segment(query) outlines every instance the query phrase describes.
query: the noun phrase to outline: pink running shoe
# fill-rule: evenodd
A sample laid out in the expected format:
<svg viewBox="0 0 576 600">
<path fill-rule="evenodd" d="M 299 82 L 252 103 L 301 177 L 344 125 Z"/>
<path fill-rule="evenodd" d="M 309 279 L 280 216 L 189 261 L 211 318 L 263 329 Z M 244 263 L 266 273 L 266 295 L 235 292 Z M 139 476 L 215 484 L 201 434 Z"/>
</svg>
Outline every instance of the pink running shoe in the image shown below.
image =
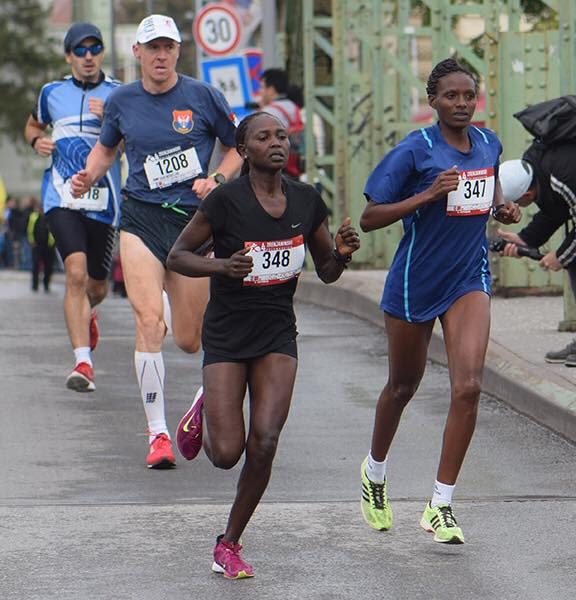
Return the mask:
<svg viewBox="0 0 576 600">
<path fill-rule="evenodd" d="M 183 457 L 187 460 L 192 460 L 197 456 L 202 447 L 202 418 L 203 396 L 203 387 L 201 386 L 197 392 L 190 408 L 182 418 L 179 423 L 176 432 L 176 443 L 179 450 Z"/>
<path fill-rule="evenodd" d="M 150 446 L 149 452 L 146 460 L 148 468 L 167 469 L 175 466 L 175 457 L 172 448 L 171 442 L 167 434 L 161 433 L 155 437 Z"/>
<path fill-rule="evenodd" d="M 90 351 L 94 351 L 98 343 L 99 339 L 99 330 L 97 322 L 97 315 L 96 311 L 92 311 L 90 318 L 89 333 L 90 337 L 89 338 Z"/>
<path fill-rule="evenodd" d="M 92 366 L 85 362 L 80 362 L 75 367 L 66 380 L 66 388 L 79 392 L 91 392 L 95 390 L 94 375 Z"/>
<path fill-rule="evenodd" d="M 242 547 L 240 544 L 226 541 L 222 539 L 223 535 L 217 536 L 217 542 L 213 552 L 214 559 L 212 570 L 217 573 L 223 574 L 226 579 L 241 579 L 253 577 L 254 575 L 253 567 L 244 561 L 239 554 Z"/>
</svg>

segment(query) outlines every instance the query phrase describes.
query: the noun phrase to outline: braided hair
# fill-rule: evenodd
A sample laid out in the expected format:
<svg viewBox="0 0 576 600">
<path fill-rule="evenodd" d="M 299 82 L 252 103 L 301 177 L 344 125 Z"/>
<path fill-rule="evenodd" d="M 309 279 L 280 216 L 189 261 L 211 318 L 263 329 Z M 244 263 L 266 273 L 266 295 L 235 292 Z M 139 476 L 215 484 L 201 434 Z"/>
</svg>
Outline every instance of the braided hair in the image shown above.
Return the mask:
<svg viewBox="0 0 576 600">
<path fill-rule="evenodd" d="M 453 73 L 463 73 L 468 76 L 473 80 L 475 89 L 477 90 L 478 84 L 474 75 L 456 60 L 452 58 L 448 58 L 436 64 L 429 76 L 427 82 L 426 91 L 428 96 L 436 96 L 438 87 L 439 80 L 444 77 Z"/>
</svg>

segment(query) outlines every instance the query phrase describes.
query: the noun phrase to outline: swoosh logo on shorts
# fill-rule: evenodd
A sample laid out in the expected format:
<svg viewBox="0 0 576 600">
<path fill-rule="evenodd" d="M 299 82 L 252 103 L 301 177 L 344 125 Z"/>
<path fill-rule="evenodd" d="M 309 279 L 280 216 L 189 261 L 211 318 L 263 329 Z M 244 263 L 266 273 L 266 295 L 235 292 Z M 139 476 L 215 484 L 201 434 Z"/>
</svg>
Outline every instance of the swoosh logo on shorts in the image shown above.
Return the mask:
<svg viewBox="0 0 576 600">
<path fill-rule="evenodd" d="M 296 228 L 300 226 L 301 224 L 302 223 L 299 223 L 295 224 L 291 224 L 292 229 L 293 228 Z"/>
</svg>

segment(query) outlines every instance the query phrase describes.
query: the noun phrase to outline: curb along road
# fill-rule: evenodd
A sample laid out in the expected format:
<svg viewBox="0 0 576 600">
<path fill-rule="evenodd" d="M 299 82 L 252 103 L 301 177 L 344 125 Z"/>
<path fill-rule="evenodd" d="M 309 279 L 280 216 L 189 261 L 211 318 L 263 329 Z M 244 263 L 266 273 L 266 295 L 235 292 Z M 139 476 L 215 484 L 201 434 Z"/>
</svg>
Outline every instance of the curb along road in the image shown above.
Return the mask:
<svg viewBox="0 0 576 600">
<path fill-rule="evenodd" d="M 521 413 L 558 433 L 572 442 L 576 442 L 576 384 L 541 365 L 537 365 L 522 357 L 520 353 L 495 340 L 491 334 L 487 355 L 482 388 L 484 392 L 497 398 Z M 379 305 L 386 271 L 347 271 L 341 280 L 329 285 L 323 284 L 313 272 L 302 272 L 296 294 L 297 300 L 352 314 L 383 329 L 385 323 Z M 429 360 L 446 366 L 447 362 L 441 328 L 437 322 L 429 349 Z M 498 302 L 493 302 L 492 310 L 498 310 Z"/>
</svg>

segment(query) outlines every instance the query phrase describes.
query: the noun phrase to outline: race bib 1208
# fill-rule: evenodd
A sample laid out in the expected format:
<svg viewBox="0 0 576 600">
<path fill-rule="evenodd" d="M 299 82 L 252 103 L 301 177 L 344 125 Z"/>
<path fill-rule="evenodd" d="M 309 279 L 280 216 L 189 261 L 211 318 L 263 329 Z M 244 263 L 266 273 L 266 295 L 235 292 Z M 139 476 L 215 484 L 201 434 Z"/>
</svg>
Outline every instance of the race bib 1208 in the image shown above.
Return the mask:
<svg viewBox="0 0 576 600">
<path fill-rule="evenodd" d="M 195 148 L 190 148 L 186 150 L 185 151 L 178 147 L 163 151 L 152 155 L 148 155 L 144 163 L 144 168 L 150 189 L 166 188 L 176 183 L 192 179 L 200 174 L 202 170 L 197 153 Z"/>
</svg>

